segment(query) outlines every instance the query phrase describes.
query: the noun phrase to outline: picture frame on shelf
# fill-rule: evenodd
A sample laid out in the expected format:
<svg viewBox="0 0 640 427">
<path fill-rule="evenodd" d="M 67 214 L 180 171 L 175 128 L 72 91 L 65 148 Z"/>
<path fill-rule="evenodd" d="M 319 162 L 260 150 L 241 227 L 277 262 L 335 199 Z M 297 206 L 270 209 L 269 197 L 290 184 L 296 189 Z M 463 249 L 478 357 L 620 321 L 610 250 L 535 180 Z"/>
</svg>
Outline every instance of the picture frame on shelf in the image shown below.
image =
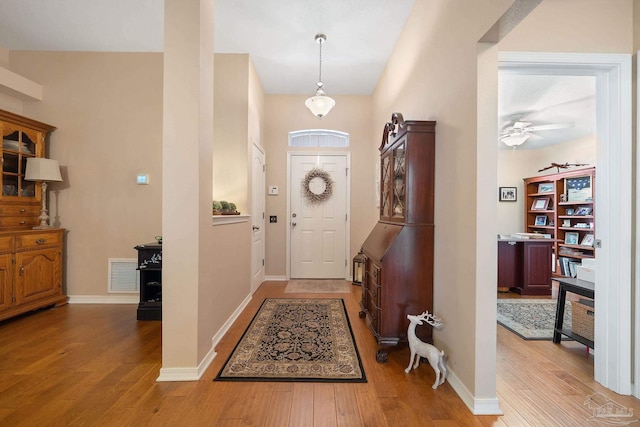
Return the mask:
<svg viewBox="0 0 640 427">
<path fill-rule="evenodd" d="M 579 233 L 577 232 L 569 232 L 565 233 L 565 244 L 570 245 L 577 245 L 578 243 Z"/>
<path fill-rule="evenodd" d="M 593 246 L 594 244 L 594 234 L 588 233 L 590 234 L 585 234 L 585 235 L 580 243 L 580 245 L 585 246 Z"/>
<path fill-rule="evenodd" d="M 579 216 L 583 216 L 590 215 L 592 212 L 592 208 L 590 207 L 581 207 L 577 209 L 574 215 Z"/>
<path fill-rule="evenodd" d="M 547 224 L 547 216 L 545 215 L 537 215 L 535 218 L 535 226 L 546 226 Z"/>
<path fill-rule="evenodd" d="M 571 220 L 569 219 L 564 219 L 563 222 L 562 227 L 571 227 Z"/>
<path fill-rule="evenodd" d="M 593 200 L 591 176 L 585 176 L 570 178 L 565 178 L 565 188 L 567 197 L 567 201 L 571 202 L 580 201 L 584 201 Z"/>
<path fill-rule="evenodd" d="M 573 208 L 567 208 L 565 214 L 566 212 L 566 215 L 570 216 L 574 215 L 574 211 L 575 212 Z"/>
<path fill-rule="evenodd" d="M 550 198 L 538 198 L 533 201 L 532 207 L 531 205 L 531 210 L 547 210 L 550 202 Z"/>
<path fill-rule="evenodd" d="M 554 184 L 552 183 L 540 183 L 538 186 L 538 193 L 552 193 L 554 190 Z"/>
<path fill-rule="evenodd" d="M 499 201 L 504 202 L 502 201 L 509 202 L 516 202 L 517 200 L 517 187 L 499 187 Z"/>
</svg>

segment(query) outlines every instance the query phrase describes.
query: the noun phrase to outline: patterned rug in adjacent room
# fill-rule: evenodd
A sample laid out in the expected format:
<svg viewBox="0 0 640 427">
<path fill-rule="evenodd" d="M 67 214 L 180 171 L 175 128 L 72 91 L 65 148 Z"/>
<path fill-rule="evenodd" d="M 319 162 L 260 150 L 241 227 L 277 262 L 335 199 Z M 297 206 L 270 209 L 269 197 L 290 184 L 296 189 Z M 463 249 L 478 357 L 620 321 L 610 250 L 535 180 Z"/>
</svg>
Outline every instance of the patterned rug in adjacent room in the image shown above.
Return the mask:
<svg viewBox="0 0 640 427">
<path fill-rule="evenodd" d="M 366 378 L 355 342 L 343 300 L 339 299 L 318 299 L 284 298 L 282 299 L 266 299 L 218 375 L 214 380 L 223 381 L 302 381 L 325 382 L 366 382 Z"/>
<path fill-rule="evenodd" d="M 554 330 L 557 301 L 549 299 L 500 299 L 497 303 L 497 322 L 522 338 L 526 340 L 552 340 Z M 568 300 L 565 305 L 563 329 L 571 329 L 571 305 Z"/>
<path fill-rule="evenodd" d="M 352 284 L 343 279 L 293 279 L 288 281 L 287 285 L 284 292 L 287 293 L 350 293 L 351 291 Z"/>
</svg>

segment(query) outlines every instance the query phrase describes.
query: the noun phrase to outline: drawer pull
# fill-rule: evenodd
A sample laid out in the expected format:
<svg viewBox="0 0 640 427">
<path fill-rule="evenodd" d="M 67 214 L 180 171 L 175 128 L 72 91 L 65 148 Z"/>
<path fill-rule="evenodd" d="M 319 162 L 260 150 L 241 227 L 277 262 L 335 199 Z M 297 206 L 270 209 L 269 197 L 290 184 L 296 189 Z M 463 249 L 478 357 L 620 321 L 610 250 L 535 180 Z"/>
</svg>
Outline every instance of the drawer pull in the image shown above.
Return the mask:
<svg viewBox="0 0 640 427">
<path fill-rule="evenodd" d="M 35 242 L 36 244 L 41 245 L 47 242 L 46 241 L 46 240 L 42 238 L 35 240 Z"/>
<path fill-rule="evenodd" d="M 23 221 L 20 221 L 19 224 L 21 225 L 23 225 L 27 222 Z"/>
<path fill-rule="evenodd" d="M 21 276 L 25 275 L 24 274 L 24 268 L 21 264 L 19 274 Z"/>
<path fill-rule="evenodd" d="M 21 208 L 19 212 L 22 213 L 26 212 L 26 209 L 23 208 L 22 210 Z"/>
</svg>

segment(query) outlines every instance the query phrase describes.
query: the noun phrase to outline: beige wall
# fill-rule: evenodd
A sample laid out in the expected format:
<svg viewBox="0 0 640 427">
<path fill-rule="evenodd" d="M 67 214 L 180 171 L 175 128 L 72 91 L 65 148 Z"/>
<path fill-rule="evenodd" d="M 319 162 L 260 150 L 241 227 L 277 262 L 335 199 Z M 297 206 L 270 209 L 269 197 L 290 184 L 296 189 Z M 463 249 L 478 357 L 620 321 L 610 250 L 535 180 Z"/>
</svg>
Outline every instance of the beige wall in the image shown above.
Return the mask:
<svg viewBox="0 0 640 427">
<path fill-rule="evenodd" d="M 39 52 L 12 52 L 11 57 L 11 70 L 43 85 L 45 89 L 43 102 L 25 102 L 21 114 L 53 125 L 59 128 L 51 134 L 49 156 L 60 161 L 64 182 L 50 184 L 50 214 L 55 224 L 67 229 L 65 266 L 66 292 L 71 295 L 107 295 L 107 258 L 137 258 L 137 253 L 133 248 L 136 244 L 154 241 L 154 236 L 162 234 L 161 218 L 162 206 L 162 54 Z M 149 174 L 150 185 L 136 185 L 137 173 Z"/>
<path fill-rule="evenodd" d="M 590 166 L 597 166 L 596 157 L 596 142 L 593 135 L 591 136 L 536 150 L 506 149 L 498 149 L 498 186 L 517 187 L 517 202 L 498 202 L 498 234 L 511 234 L 524 231 L 524 193 L 523 178 L 545 175 L 558 172 L 556 168 L 541 172 L 537 172 L 540 168 L 548 166 L 553 162 L 558 163 L 586 164 Z"/>
<path fill-rule="evenodd" d="M 531 14 L 500 42 L 500 51 L 538 51 L 594 53 L 632 53 L 633 33 L 633 13 L 632 0 L 544 0 Z"/>
<path fill-rule="evenodd" d="M 286 228 L 289 222 L 287 216 L 287 151 L 305 152 L 318 152 L 318 149 L 289 149 L 288 144 L 288 132 L 307 129 L 329 129 L 350 133 L 350 147 L 346 149 L 338 149 L 334 151 L 351 152 L 351 244 L 350 257 L 355 255 L 377 219 L 372 208 L 374 197 L 374 165 L 372 151 L 379 146 L 380 138 L 371 125 L 371 99 L 367 96 L 331 96 L 337 101 L 334 109 L 323 119 L 318 119 L 303 105 L 308 96 L 296 95 L 267 95 L 265 103 L 264 128 L 264 145 L 267 151 L 267 165 L 266 184 L 280 187 L 279 195 L 266 197 L 266 216 L 277 215 L 278 223 L 274 224 L 266 223 L 266 275 L 273 277 L 284 277 L 286 273 Z"/>
<path fill-rule="evenodd" d="M 248 177 L 247 173 L 248 167 L 247 147 L 249 110 L 249 56 L 245 54 L 218 54 L 214 56 L 216 61 L 215 70 L 214 133 L 214 155 L 213 200 L 233 202 L 237 205 L 238 210 L 244 213 L 248 213 Z"/>
</svg>

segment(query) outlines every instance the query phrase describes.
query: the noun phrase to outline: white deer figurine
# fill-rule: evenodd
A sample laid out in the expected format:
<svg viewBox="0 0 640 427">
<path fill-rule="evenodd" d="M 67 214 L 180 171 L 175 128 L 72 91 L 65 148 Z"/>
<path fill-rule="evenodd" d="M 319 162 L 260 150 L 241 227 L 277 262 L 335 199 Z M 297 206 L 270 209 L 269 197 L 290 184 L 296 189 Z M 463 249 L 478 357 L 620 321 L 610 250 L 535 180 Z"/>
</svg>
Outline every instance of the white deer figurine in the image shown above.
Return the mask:
<svg viewBox="0 0 640 427">
<path fill-rule="evenodd" d="M 409 345 L 411 353 L 409 364 L 405 370 L 406 374 L 410 371 L 413 363 L 413 370 L 419 366 L 421 356 L 426 358 L 436 374 L 436 380 L 432 387 L 434 390 L 446 380 L 447 371 L 443 359 L 444 355 L 444 351 L 440 351 L 434 346 L 428 343 L 422 341 L 415 335 L 415 329 L 417 325 L 421 325 L 425 322 L 431 325 L 435 328 L 439 328 L 443 327 L 442 320 L 427 311 L 419 315 L 406 315 L 410 322 L 407 333 Z"/>
</svg>

